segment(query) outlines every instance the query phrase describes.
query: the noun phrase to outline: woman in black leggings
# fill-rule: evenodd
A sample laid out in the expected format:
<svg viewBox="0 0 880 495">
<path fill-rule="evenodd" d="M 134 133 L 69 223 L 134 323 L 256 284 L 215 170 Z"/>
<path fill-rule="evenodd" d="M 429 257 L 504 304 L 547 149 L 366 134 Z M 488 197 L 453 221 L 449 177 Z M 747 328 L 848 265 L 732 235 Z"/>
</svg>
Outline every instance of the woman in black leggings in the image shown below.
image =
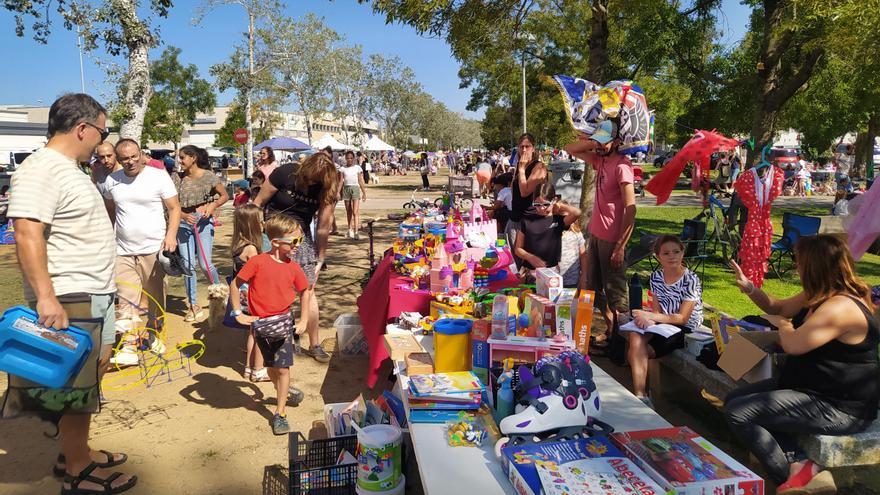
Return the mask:
<svg viewBox="0 0 880 495">
<path fill-rule="evenodd" d="M 799 239 L 795 247 L 797 268 L 805 291 L 795 296 L 780 300 L 768 295 L 747 279 L 737 264 L 732 262 L 738 287 L 762 310 L 772 316 L 764 317 L 779 330 L 780 344 L 787 355 L 779 377 L 741 387 L 727 396 L 725 403 L 725 416 L 732 429 L 763 464 L 778 488 L 776 493 L 825 493 L 834 486 L 830 473 L 806 458 L 796 443 L 796 434 L 844 435 L 864 431 L 876 417 L 880 397 L 878 349 L 880 328 L 873 314 L 870 287 L 855 274 L 854 261 L 845 242 L 834 236 L 818 235 Z"/>
</svg>

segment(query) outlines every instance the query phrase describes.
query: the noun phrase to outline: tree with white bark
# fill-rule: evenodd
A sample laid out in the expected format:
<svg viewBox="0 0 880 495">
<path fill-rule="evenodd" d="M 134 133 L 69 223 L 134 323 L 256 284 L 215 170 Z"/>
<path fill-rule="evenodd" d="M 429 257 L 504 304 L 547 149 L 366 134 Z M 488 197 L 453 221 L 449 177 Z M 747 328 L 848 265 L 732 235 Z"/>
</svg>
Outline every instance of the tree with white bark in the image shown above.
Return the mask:
<svg viewBox="0 0 880 495">
<path fill-rule="evenodd" d="M 248 139 L 246 145 L 246 164 L 242 170 L 246 177 L 253 166 L 254 131 L 253 106 L 256 92 L 260 89 L 267 66 L 258 66 L 256 60 L 257 42 L 257 29 L 268 22 L 273 16 L 278 14 L 285 6 L 277 0 L 208 0 L 197 9 L 194 23 L 198 24 L 212 11 L 222 5 L 236 5 L 244 8 L 248 18 L 246 47 L 236 46 L 229 62 L 212 66 L 210 71 L 217 81 L 216 83 L 221 92 L 231 88 L 236 89 L 245 106 L 245 116 Z"/>
<path fill-rule="evenodd" d="M 337 32 L 325 25 L 323 19 L 310 13 L 300 20 L 294 20 L 288 17 L 277 17 L 270 27 L 259 30 L 259 34 L 268 50 L 261 54 L 267 64 L 274 63 L 276 67 L 275 73 L 276 91 L 292 100 L 305 117 L 308 145 L 312 143 L 313 123 L 330 110 L 333 91 L 331 87 L 333 67 L 332 53 L 335 45 L 343 39 Z"/>
<path fill-rule="evenodd" d="M 148 53 L 149 49 L 159 45 L 159 32 L 138 16 L 139 0 L 114 0 L 69 2 L 60 0 L 53 5 L 52 0 L 5 0 L 4 7 L 14 13 L 17 36 L 24 36 L 26 32 L 25 19 L 32 19 L 33 38 L 39 43 L 47 43 L 53 24 L 51 16 L 52 9 L 60 16 L 66 29 L 79 31 L 85 51 L 92 51 L 101 46 L 112 56 L 124 56 L 128 62 L 126 82 L 119 106 L 121 111 L 113 113 L 119 120 L 119 132 L 121 137 L 140 141 L 143 130 L 143 123 L 151 93 L 150 71 Z M 152 13 L 162 18 L 167 17 L 172 4 L 172 0 L 151 0 L 149 6 Z"/>
</svg>

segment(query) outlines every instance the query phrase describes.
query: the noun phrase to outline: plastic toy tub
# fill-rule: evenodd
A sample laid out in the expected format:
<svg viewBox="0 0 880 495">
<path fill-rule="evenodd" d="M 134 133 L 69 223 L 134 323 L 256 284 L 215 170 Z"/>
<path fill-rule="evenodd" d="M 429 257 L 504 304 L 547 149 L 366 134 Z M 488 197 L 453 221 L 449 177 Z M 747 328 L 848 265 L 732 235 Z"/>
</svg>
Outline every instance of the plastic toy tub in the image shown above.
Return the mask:
<svg viewBox="0 0 880 495">
<path fill-rule="evenodd" d="M 444 372 L 470 371 L 472 367 L 471 353 L 472 349 L 471 340 L 471 332 L 473 321 L 469 319 L 458 319 L 444 318 L 439 320 L 434 324 L 435 372 L 439 373 Z"/>
<path fill-rule="evenodd" d="M 51 388 L 60 388 L 81 369 L 92 348 L 91 336 L 89 332 L 73 326 L 63 332 L 37 324 L 37 313 L 23 306 L 16 306 L 6 310 L 0 320 L 0 370 Z"/>
</svg>

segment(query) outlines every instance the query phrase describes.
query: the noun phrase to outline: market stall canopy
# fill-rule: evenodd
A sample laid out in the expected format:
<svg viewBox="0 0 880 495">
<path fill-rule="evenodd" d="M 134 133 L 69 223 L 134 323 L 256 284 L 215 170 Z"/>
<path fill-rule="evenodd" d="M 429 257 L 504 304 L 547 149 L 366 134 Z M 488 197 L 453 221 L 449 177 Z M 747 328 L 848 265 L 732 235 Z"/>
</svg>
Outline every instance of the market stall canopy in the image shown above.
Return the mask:
<svg viewBox="0 0 880 495">
<path fill-rule="evenodd" d="M 224 153 L 221 149 L 213 148 L 206 148 L 206 152 L 207 152 L 209 157 L 216 158 L 222 158 L 224 154 Z"/>
<path fill-rule="evenodd" d="M 347 145 L 342 143 L 337 140 L 330 134 L 325 134 L 324 136 L 316 141 L 312 144 L 312 148 L 317 149 L 321 149 L 325 148 L 329 146 L 334 150 L 352 150 L 357 149 L 353 146 Z"/>
<path fill-rule="evenodd" d="M 363 145 L 363 149 L 367 151 L 393 151 L 395 148 L 389 144 L 383 141 L 376 136 L 373 136 Z"/>
<path fill-rule="evenodd" d="M 310 146 L 296 139 L 287 137 L 275 137 L 262 142 L 254 147 L 255 150 L 259 150 L 265 147 L 270 147 L 274 150 L 278 150 L 295 151 L 309 149 Z"/>
</svg>

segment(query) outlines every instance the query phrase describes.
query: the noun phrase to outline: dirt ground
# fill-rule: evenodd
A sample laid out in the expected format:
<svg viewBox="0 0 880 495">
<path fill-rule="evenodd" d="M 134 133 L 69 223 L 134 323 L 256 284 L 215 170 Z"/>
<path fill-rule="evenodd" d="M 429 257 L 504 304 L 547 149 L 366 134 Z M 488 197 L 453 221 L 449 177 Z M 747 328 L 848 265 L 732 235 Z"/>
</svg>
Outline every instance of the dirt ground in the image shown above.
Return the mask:
<svg viewBox="0 0 880 495">
<path fill-rule="evenodd" d="M 142 385 L 126 391 L 105 391 L 102 411 L 93 420 L 92 448 L 128 453 L 125 472 L 137 474 L 140 481 L 131 494 L 232 494 L 279 493 L 277 465 L 287 466 L 288 451 L 287 436 L 273 436 L 269 423 L 275 396 L 271 383 L 254 384 L 242 378 L 245 336 L 241 331 L 224 328 L 210 330 L 207 320 L 193 324 L 183 322 L 184 294 L 182 279 L 173 279 L 169 285 L 167 301 L 169 346 L 197 338 L 205 343 L 206 353 L 193 363 L 190 376 L 183 370 L 173 372 L 170 384 L 160 379 L 150 389 Z M 333 351 L 330 364 L 321 364 L 306 356 L 296 356 L 292 375 L 294 384 L 305 392 L 305 401 L 288 411 L 291 429 L 312 436 L 323 434 L 323 404 L 350 401 L 362 393 L 371 398 L 382 390 L 366 390 L 367 356 L 344 356 Z M 0 420 L 0 494 L 58 494 L 60 485 L 51 475 L 51 468 L 58 451 L 57 442 L 44 435 L 54 429 L 34 419 Z M 321 273 L 318 290 L 321 312 L 320 335 L 328 351 L 335 348 L 334 321 L 339 314 L 357 311 L 356 300 L 361 291 L 360 283 L 369 266 L 366 235 L 358 241 L 332 235 L 327 258 L 329 269 Z M 363 218 L 382 217 L 408 199 L 420 178 L 417 173 L 402 177 L 381 177 L 382 184 L 370 187 Z M 0 308 L 22 303 L 21 274 L 16 263 L 14 246 L 0 246 Z M 231 207 L 223 209 L 214 245 L 214 260 L 223 278 L 231 272 L 229 249 L 232 228 Z M 398 222 L 376 222 L 376 247 L 378 256 L 390 244 Z M 340 231 L 345 232 L 345 209 L 341 204 L 335 211 Z M 207 300 L 205 279 L 200 279 L 200 300 Z M 6 390 L 6 375 L 1 374 L 0 390 Z M 440 193 L 426 193 L 422 196 L 438 197 Z"/>
</svg>

